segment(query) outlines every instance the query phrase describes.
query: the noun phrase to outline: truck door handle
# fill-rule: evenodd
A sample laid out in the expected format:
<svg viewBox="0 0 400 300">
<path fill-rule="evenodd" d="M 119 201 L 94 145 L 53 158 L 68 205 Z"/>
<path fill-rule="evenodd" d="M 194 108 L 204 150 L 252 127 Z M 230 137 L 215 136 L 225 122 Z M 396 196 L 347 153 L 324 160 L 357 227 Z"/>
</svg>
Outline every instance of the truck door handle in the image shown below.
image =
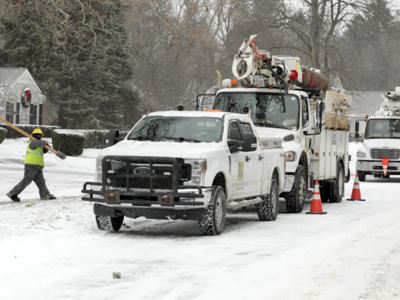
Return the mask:
<svg viewBox="0 0 400 300">
<path fill-rule="evenodd" d="M 263 156 L 261 155 L 259 155 L 258 159 L 261 160 L 263 159 Z"/>
<path fill-rule="evenodd" d="M 245 158 L 246 162 L 250 160 L 250 157 L 249 156 L 245 156 Z"/>
</svg>

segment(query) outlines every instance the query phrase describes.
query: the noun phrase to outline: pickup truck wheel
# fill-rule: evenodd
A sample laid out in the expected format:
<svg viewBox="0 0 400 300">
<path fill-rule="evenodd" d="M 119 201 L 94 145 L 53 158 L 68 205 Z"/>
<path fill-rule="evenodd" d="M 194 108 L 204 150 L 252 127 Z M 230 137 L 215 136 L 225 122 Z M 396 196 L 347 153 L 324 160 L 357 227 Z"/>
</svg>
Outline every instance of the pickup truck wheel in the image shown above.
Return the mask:
<svg viewBox="0 0 400 300">
<path fill-rule="evenodd" d="M 286 201 L 286 206 L 288 213 L 300 213 L 303 209 L 306 197 L 307 191 L 308 191 L 306 178 L 304 168 L 301 164 L 296 169 L 294 181 L 292 189 L 289 193 L 285 199 Z"/>
<path fill-rule="evenodd" d="M 124 217 L 124 216 L 113 217 L 100 215 L 95 215 L 97 225 L 100 230 L 104 230 L 110 232 L 118 232 L 121 227 L 123 223 Z"/>
<path fill-rule="evenodd" d="M 201 235 L 210 236 L 219 235 L 223 230 L 225 225 L 226 213 L 226 199 L 225 194 L 222 187 L 218 186 L 212 186 L 211 198 L 208 205 L 206 213 L 198 223 L 200 230 Z"/>
<path fill-rule="evenodd" d="M 329 202 L 334 203 L 340 203 L 342 200 L 344 193 L 344 185 L 345 181 L 344 174 L 344 170 L 342 164 L 338 163 L 337 166 L 336 180 L 330 184 L 330 189 Z"/>
<path fill-rule="evenodd" d="M 271 187 L 270 192 L 268 196 L 264 195 L 260 197 L 264 200 L 261 203 L 256 205 L 256 208 L 258 216 L 260 221 L 273 221 L 277 218 L 279 210 L 279 188 L 277 183 L 275 179 L 274 178 L 271 182 Z"/>
<path fill-rule="evenodd" d="M 361 171 L 357 171 L 358 177 L 359 177 L 359 181 L 364 182 L 366 178 L 366 176 L 365 172 Z"/>
</svg>

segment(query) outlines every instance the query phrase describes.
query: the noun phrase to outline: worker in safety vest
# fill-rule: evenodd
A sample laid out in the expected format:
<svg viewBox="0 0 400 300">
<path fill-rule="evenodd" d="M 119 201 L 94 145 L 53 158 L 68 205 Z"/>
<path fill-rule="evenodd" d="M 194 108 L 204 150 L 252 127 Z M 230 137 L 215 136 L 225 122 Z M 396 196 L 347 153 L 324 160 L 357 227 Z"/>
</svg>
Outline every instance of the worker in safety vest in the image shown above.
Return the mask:
<svg viewBox="0 0 400 300">
<path fill-rule="evenodd" d="M 31 140 L 28 145 L 26 152 L 25 161 L 25 169 L 24 178 L 6 195 L 12 200 L 16 202 L 20 201 L 19 195 L 33 180 L 39 189 L 39 193 L 42 200 L 53 200 L 57 198 L 50 193 L 46 186 L 45 180 L 43 175 L 44 161 L 43 155 L 49 151 L 44 147 L 49 144 L 42 139 L 43 133 L 40 128 L 33 129 L 32 136 L 37 140 Z"/>
</svg>

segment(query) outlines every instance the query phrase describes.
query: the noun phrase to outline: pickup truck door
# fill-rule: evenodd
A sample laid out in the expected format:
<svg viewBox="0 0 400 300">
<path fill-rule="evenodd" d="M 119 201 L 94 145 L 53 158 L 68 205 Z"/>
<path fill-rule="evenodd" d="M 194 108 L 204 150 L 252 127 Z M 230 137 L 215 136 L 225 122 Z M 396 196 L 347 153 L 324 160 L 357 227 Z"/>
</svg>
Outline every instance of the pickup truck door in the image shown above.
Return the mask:
<svg viewBox="0 0 400 300">
<path fill-rule="evenodd" d="M 242 150 L 240 147 L 238 152 L 232 153 L 229 154 L 229 175 L 232 188 L 230 192 L 230 199 L 236 199 L 243 198 L 247 193 L 246 188 L 247 188 L 245 172 L 247 171 L 247 168 L 245 158 L 246 154 Z M 236 120 L 230 120 L 228 127 L 228 140 L 235 140 L 243 143 L 243 136 L 242 131 L 240 127 L 240 123 Z"/>
<path fill-rule="evenodd" d="M 263 157 L 263 153 L 259 143 L 257 143 L 257 149 L 252 151 L 243 152 L 245 156 L 245 169 L 244 173 L 246 184 L 246 196 L 251 196 L 260 195 L 262 190 L 264 162 L 267 163 L 268 159 Z M 243 133 L 246 132 L 250 133 L 255 134 L 250 124 L 245 122 L 241 122 L 241 128 Z"/>
</svg>

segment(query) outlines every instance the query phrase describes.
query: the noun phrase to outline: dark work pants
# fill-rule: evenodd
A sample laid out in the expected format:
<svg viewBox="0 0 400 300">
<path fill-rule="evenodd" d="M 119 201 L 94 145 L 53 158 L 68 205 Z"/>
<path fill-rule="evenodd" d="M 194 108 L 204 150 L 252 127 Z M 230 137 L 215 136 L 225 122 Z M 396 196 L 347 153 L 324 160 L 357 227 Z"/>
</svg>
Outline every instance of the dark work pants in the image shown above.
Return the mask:
<svg viewBox="0 0 400 300">
<path fill-rule="evenodd" d="M 16 195 L 18 196 L 27 186 L 31 184 L 33 180 L 39 189 L 39 192 L 41 199 L 45 198 L 49 193 L 49 191 L 46 186 L 45 181 L 42 170 L 33 167 L 25 166 L 25 170 L 24 177 L 21 182 L 20 182 L 8 193 L 11 195 Z"/>
</svg>

